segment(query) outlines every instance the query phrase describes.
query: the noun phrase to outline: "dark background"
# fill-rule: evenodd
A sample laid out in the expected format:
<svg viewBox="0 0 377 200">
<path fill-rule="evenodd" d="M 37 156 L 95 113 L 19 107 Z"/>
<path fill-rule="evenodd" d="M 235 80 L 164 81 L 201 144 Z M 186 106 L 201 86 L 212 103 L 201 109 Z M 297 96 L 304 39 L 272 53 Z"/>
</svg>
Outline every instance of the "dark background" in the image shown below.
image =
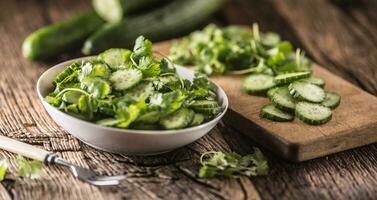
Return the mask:
<svg viewBox="0 0 377 200">
<path fill-rule="evenodd" d="M 264 150 L 270 162 L 271 170 L 268 176 L 235 180 L 221 179 L 198 179 L 196 175 L 198 168 L 197 160 L 201 152 L 208 150 L 231 150 L 244 154 L 252 152 L 252 141 L 228 127 L 218 126 L 208 135 L 193 144 L 163 156 L 141 157 L 109 154 L 97 151 L 79 142 L 52 122 L 37 99 L 34 85 L 38 76 L 51 65 L 63 60 L 78 56 L 78 52 L 60 57 L 44 63 L 26 61 L 22 56 L 20 49 L 22 41 L 28 34 L 40 27 L 61 20 L 90 8 L 90 1 L 78 0 L 0 0 L 0 107 L 0 132 L 5 135 L 40 146 L 52 151 L 60 152 L 62 156 L 78 164 L 91 167 L 101 174 L 128 173 L 132 178 L 114 190 L 95 188 L 74 180 L 67 172 L 59 168 L 45 166 L 43 178 L 34 181 L 18 179 L 13 171 L 6 181 L 0 184 L 0 199 L 74 199 L 151 199 L 334 199 L 377 199 L 377 145 L 374 144 L 301 163 L 289 163 Z M 377 96 L 377 1 L 328 0 L 229 0 L 225 7 L 210 20 L 221 25 L 236 24 L 249 25 L 253 22 L 258 22 L 262 30 L 278 32 L 284 38 L 292 41 L 295 46 L 305 50 L 308 56 L 324 67 L 372 94 Z M 0 150 L 0 157 L 14 157 L 14 155 Z"/>
</svg>

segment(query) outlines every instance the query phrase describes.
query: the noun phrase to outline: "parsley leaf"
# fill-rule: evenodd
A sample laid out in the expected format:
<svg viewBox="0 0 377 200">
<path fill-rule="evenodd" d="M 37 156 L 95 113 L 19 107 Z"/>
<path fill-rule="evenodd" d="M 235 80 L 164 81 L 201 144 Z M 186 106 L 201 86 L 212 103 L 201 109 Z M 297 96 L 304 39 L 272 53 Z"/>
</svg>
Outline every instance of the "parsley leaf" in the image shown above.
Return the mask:
<svg viewBox="0 0 377 200">
<path fill-rule="evenodd" d="M 0 162 L 0 182 L 4 180 L 8 167 L 8 163 L 7 159 L 1 159 Z"/>
<path fill-rule="evenodd" d="M 18 173 L 21 177 L 25 177 L 33 179 L 39 178 L 42 169 L 43 163 L 39 161 L 35 160 L 30 160 L 32 161 L 27 160 L 23 157 L 19 155 L 18 154 L 16 161 L 18 165 Z"/>
<path fill-rule="evenodd" d="M 233 178 L 237 178 L 241 176 L 241 175 L 250 177 L 255 176 L 267 175 L 268 171 L 268 164 L 264 157 L 262 153 L 258 148 L 254 148 L 254 153 L 248 155 L 242 156 L 234 152 L 223 152 L 211 151 L 203 153 L 200 158 L 200 162 L 202 166 L 199 171 L 199 177 L 205 177 L 209 178 L 217 176 L 221 176 Z"/>
</svg>

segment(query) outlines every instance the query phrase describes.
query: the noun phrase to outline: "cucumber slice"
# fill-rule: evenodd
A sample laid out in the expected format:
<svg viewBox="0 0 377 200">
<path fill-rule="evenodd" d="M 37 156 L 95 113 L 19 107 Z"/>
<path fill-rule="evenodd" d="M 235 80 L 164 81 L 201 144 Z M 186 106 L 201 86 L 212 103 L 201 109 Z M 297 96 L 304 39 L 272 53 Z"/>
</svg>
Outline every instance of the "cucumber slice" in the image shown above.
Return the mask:
<svg viewBox="0 0 377 200">
<path fill-rule="evenodd" d="M 124 70 L 119 70 L 112 73 L 109 80 L 113 83 L 116 90 L 123 90 L 128 89 L 134 86 L 141 81 L 142 77 L 142 73 L 140 70 L 136 69 L 122 69 Z"/>
<path fill-rule="evenodd" d="M 299 102 L 296 106 L 295 114 L 300 120 L 308 124 L 314 125 L 318 125 L 323 124 L 327 122 L 331 119 L 332 115 L 332 112 L 329 108 L 319 104 L 317 104 L 306 102 Z"/>
<path fill-rule="evenodd" d="M 192 110 L 185 108 L 181 107 L 183 108 L 181 108 L 175 112 L 165 117 L 160 120 L 160 124 L 166 129 L 178 129 L 186 127 L 191 123 L 193 119 L 195 114 Z"/>
<path fill-rule="evenodd" d="M 138 100 L 139 102 L 141 98 L 147 99 L 152 95 L 153 95 L 155 91 L 154 89 L 155 89 L 152 82 L 143 81 L 139 83 L 134 87 L 126 91 L 125 95 L 129 97 L 133 100 L 137 102 Z"/>
<path fill-rule="evenodd" d="M 207 100 L 197 100 L 193 102 L 190 106 L 190 108 L 194 109 L 209 108 L 214 108 L 219 107 L 219 105 L 217 101 Z"/>
<path fill-rule="evenodd" d="M 148 112 L 139 116 L 135 121 L 136 122 L 141 122 L 149 124 L 152 124 L 158 122 L 160 118 L 161 114 L 160 112 L 156 111 L 150 111 L 152 112 Z"/>
<path fill-rule="evenodd" d="M 301 80 L 305 82 L 306 82 L 319 86 L 319 87 L 324 88 L 325 86 L 325 81 L 323 79 L 316 77 L 309 77 L 311 78 L 303 79 Z"/>
<path fill-rule="evenodd" d="M 309 77 L 311 73 L 309 72 L 296 72 L 294 73 L 289 73 L 277 75 L 275 78 L 275 83 L 279 85 L 283 84 L 287 84 L 300 79 L 307 78 Z"/>
<path fill-rule="evenodd" d="M 295 81 L 288 86 L 290 93 L 295 99 L 312 102 L 317 103 L 324 101 L 325 97 L 325 93 L 323 89 L 320 87 L 316 85 L 310 83 L 299 81 Z"/>
<path fill-rule="evenodd" d="M 292 121 L 294 118 L 294 116 L 281 110 L 270 104 L 263 106 L 261 110 L 261 117 L 272 120 L 273 121 L 281 122 L 285 122 Z"/>
<path fill-rule="evenodd" d="M 269 89 L 267 93 L 267 97 L 270 98 L 271 98 L 274 93 L 279 87 L 276 87 Z"/>
<path fill-rule="evenodd" d="M 191 126 L 196 126 L 202 124 L 205 119 L 204 115 L 199 113 L 196 113 L 194 116 L 194 117 L 190 125 Z"/>
<path fill-rule="evenodd" d="M 246 93 L 251 94 L 263 94 L 269 90 L 271 88 L 275 86 L 274 77 L 270 75 L 260 74 L 254 74 L 249 76 L 244 80 L 243 85 L 243 89 Z"/>
<path fill-rule="evenodd" d="M 109 49 L 100 54 L 99 55 L 99 59 L 103 61 L 107 64 L 113 69 L 127 68 L 124 66 L 130 57 L 130 56 L 132 52 L 131 51 L 126 49 L 112 48 L 113 49 Z"/>
<path fill-rule="evenodd" d="M 295 110 L 296 100 L 291 96 L 287 87 L 281 87 L 277 88 L 270 98 L 271 101 L 273 105 L 277 108 L 287 112 L 294 112 Z"/>
<path fill-rule="evenodd" d="M 341 99 L 340 95 L 336 94 L 338 93 L 332 92 L 326 92 L 326 96 L 324 102 L 323 100 L 322 105 L 328 107 L 332 109 L 336 108 L 340 103 Z"/>
<path fill-rule="evenodd" d="M 217 101 L 207 100 L 197 100 L 189 106 L 190 108 L 199 113 L 207 114 L 211 115 L 215 115 L 218 114 L 222 110 L 220 105 L 219 105 Z"/>
</svg>

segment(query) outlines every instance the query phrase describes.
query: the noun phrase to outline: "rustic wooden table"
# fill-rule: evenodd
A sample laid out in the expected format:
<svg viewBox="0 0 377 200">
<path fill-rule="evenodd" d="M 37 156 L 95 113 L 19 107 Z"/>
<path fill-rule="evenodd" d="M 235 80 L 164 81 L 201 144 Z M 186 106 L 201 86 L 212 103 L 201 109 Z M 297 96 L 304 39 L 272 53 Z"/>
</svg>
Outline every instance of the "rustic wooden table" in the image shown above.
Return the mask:
<svg viewBox="0 0 377 200">
<path fill-rule="evenodd" d="M 44 25 L 55 22 L 89 8 L 89 1 L 65 0 L 44 0 L 13 1 L 1 0 L 0 5 L 0 65 L 0 130 L 1 134 L 59 153 L 72 162 L 95 169 L 100 174 L 126 173 L 131 177 L 117 188 L 99 188 L 90 186 L 74 179 L 67 171 L 57 167 L 44 167 L 42 178 L 35 180 L 26 180 L 17 177 L 13 167 L 5 180 L 0 185 L 0 200 L 19 199 L 181 199 L 334 199 L 377 199 L 377 145 L 375 144 L 301 163 L 289 163 L 264 150 L 270 162 L 271 170 L 267 177 L 243 178 L 237 180 L 221 179 L 201 179 L 197 177 L 199 155 L 204 151 L 211 150 L 235 151 L 244 154 L 252 151 L 253 142 L 231 128 L 218 126 L 208 135 L 191 145 L 161 156 L 142 157 L 110 154 L 96 150 L 78 141 L 53 122 L 43 108 L 36 95 L 35 86 L 37 77 L 51 65 L 78 55 L 78 54 L 65 55 L 46 63 L 28 62 L 21 56 L 20 45 L 27 34 Z M 221 12 L 216 15 L 212 21 L 222 24 L 249 24 L 254 21 L 260 23 L 262 30 L 276 31 L 299 47 L 305 50 L 313 60 L 370 93 L 377 95 L 377 1 L 327 0 L 274 0 L 231 0 Z M 15 155 L 0 150 L 0 158 L 5 157 L 10 159 L 13 166 Z"/>
</svg>

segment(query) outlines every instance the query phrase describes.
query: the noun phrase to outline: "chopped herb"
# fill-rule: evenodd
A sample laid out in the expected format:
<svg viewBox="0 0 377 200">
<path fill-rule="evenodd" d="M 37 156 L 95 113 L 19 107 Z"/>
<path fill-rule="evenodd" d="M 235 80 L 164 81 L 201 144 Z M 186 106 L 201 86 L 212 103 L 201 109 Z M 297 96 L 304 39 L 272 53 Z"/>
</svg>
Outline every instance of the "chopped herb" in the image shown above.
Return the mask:
<svg viewBox="0 0 377 200">
<path fill-rule="evenodd" d="M 306 71 L 310 71 L 311 67 L 311 61 L 306 57 L 304 53 L 299 50 L 295 51 L 292 47 L 291 43 L 287 41 L 283 41 L 278 34 L 269 32 L 265 33 L 261 33 L 257 24 L 253 24 L 251 31 L 244 27 L 236 26 L 232 26 L 220 28 L 212 24 L 202 30 L 194 32 L 188 36 L 184 38 L 179 42 L 174 43 L 170 51 L 170 56 L 175 63 L 186 65 L 194 65 L 196 70 L 209 75 L 215 74 L 234 73 L 232 74 L 260 73 L 274 75 L 289 72 Z"/>
<path fill-rule="evenodd" d="M 7 172 L 8 167 L 8 163 L 7 159 L 0 159 L 0 182 L 4 180 L 6 172 Z"/>
<path fill-rule="evenodd" d="M 222 152 L 212 151 L 206 152 L 201 155 L 200 162 L 202 166 L 200 169 L 199 174 L 200 177 L 205 177 L 212 178 L 210 177 L 220 176 L 233 178 L 237 178 L 241 176 L 241 175 L 250 177 L 255 176 L 267 175 L 268 171 L 268 164 L 262 153 L 258 148 L 254 148 L 254 153 L 248 155 L 242 156 L 234 152 Z"/>
<path fill-rule="evenodd" d="M 34 179 L 39 178 L 42 169 L 43 163 L 39 161 L 35 160 L 27 160 L 23 157 L 19 155 L 16 160 L 16 161 L 18 165 L 18 174 L 22 177 L 24 177 Z"/>
</svg>

